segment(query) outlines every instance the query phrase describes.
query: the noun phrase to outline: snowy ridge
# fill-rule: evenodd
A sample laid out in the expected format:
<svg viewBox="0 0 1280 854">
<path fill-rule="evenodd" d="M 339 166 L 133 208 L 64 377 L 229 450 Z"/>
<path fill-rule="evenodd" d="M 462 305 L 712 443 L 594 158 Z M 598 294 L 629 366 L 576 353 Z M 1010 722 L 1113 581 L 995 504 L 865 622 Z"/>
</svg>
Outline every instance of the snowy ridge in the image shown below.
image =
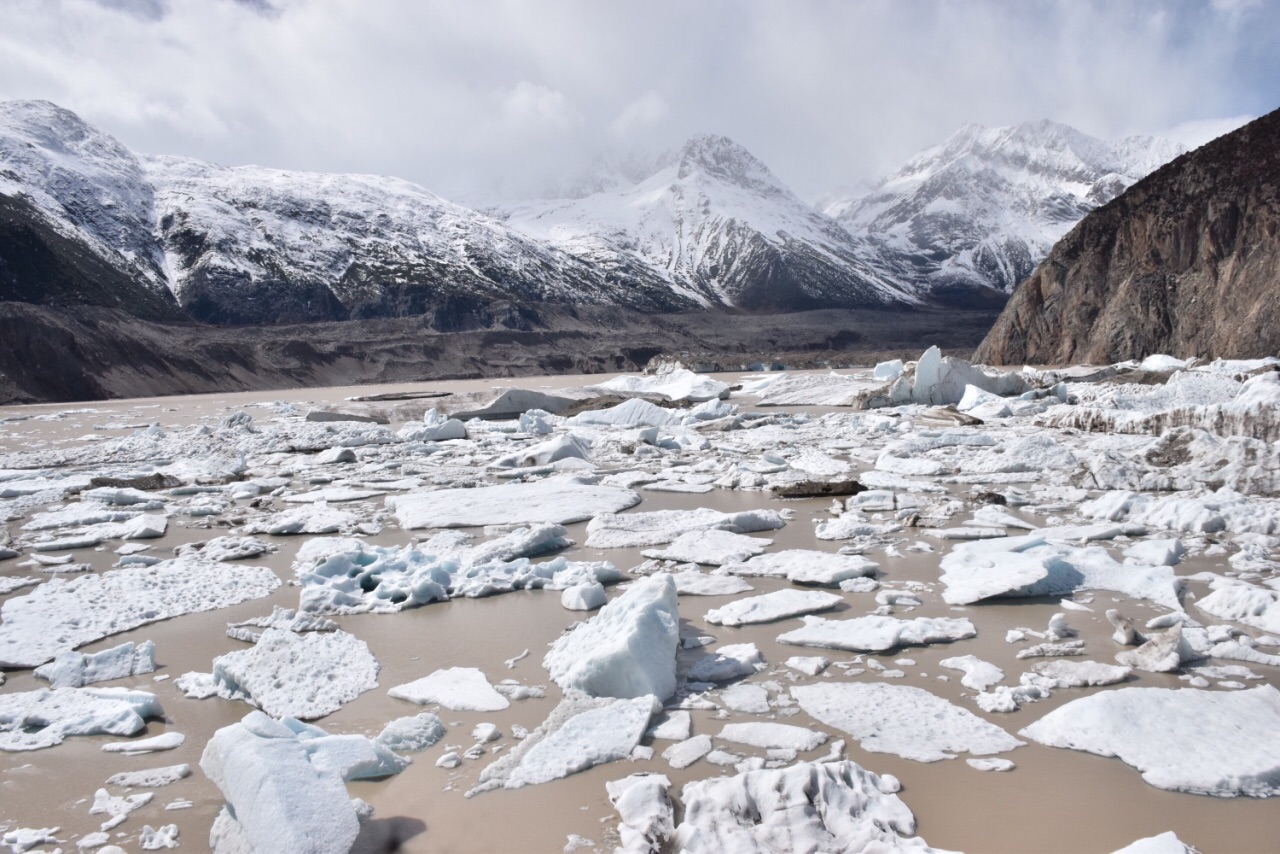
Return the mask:
<svg viewBox="0 0 1280 854">
<path fill-rule="evenodd" d="M 508 224 L 531 237 L 551 243 L 576 256 L 607 267 L 637 263 L 651 266 L 677 291 L 705 305 L 722 304 L 746 307 L 809 307 L 817 305 L 877 305 L 917 302 L 914 296 L 875 272 L 871 250 L 800 200 L 746 149 L 721 136 L 698 136 L 688 142 L 675 160 L 634 186 L 600 192 L 581 199 L 527 203 L 508 208 Z"/>
<path fill-rule="evenodd" d="M 1130 185 L 1187 150 L 1179 141 L 1137 135 L 1108 143 L 1056 122 L 1041 121 L 996 128 L 967 125 L 940 145 L 925 150 L 863 194 L 834 195 L 818 205 L 854 235 L 877 243 L 895 275 L 927 289 L 983 286 L 1006 291 L 1028 276 L 1056 241 L 1063 236 L 1088 212 L 1112 199 Z"/>
<path fill-rule="evenodd" d="M 73 113 L 47 101 L 0 101 L 0 195 L 24 197 L 48 218 L 49 224 L 63 235 L 88 245 L 102 260 L 156 292 L 166 290 L 160 247 L 152 233 L 154 193 L 145 179 L 138 158 L 115 139 L 88 124 Z"/>
</svg>

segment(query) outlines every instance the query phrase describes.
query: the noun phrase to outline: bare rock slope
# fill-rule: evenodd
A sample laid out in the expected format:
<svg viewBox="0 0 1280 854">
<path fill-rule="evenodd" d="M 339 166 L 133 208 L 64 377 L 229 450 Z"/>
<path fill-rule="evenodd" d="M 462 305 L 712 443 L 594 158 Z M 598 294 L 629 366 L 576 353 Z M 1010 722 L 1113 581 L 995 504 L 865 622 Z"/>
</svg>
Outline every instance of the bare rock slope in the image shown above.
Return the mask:
<svg viewBox="0 0 1280 854">
<path fill-rule="evenodd" d="M 1017 289 L 995 325 L 975 354 L 975 359 L 992 364 L 1108 363 L 1162 352 L 1180 357 L 1245 358 L 1273 355 L 1280 349 L 1280 144 L 1280 111 L 1276 111 L 1169 163 L 1089 215 L 1058 243 L 1032 276 Z"/>
</svg>

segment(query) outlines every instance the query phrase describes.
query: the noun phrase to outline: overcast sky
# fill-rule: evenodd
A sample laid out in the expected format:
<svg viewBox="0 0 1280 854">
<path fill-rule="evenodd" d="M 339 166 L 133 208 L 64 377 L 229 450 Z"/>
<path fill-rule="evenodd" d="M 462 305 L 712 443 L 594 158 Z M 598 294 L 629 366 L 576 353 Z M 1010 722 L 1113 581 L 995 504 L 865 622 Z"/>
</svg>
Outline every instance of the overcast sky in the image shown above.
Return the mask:
<svg viewBox="0 0 1280 854">
<path fill-rule="evenodd" d="M 887 171 L 968 121 L 991 126 L 1050 117 L 1103 137 L 1162 132 L 1191 123 L 1262 114 L 1280 106 L 1280 3 L 1269 0 L 1173 0 L 1169 2 L 995 2 L 667 0 L 491 2 L 481 0 L 0 0 L 0 98 L 45 98 L 74 110 L 139 152 L 184 154 L 225 164 L 392 174 L 459 200 L 520 191 L 577 169 L 607 148 L 674 148 L 693 133 L 724 133 L 748 148 L 807 200 Z"/>
</svg>

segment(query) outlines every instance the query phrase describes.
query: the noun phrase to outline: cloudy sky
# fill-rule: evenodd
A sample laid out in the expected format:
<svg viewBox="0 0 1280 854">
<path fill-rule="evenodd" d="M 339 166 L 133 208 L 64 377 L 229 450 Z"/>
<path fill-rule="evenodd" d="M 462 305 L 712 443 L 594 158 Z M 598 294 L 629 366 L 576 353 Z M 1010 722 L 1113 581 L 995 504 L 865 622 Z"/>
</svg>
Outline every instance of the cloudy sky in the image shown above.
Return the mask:
<svg viewBox="0 0 1280 854">
<path fill-rule="evenodd" d="M 408 178 L 448 197 L 474 201 L 495 194 L 515 195 L 582 168 L 601 150 L 674 148 L 693 133 L 722 133 L 745 145 L 806 199 L 878 175 L 969 122 L 993 126 L 1050 117 L 1102 137 L 1161 132 L 1266 112 L 1280 106 L 1280 2 L 1249 0 L 1093 3 L 1088 0 L 981 2 L 775 0 L 530 0 L 0 0 L 0 98 L 46 98 L 74 110 L 140 152 L 187 154 L 229 165 L 252 163 L 285 168 L 383 173 Z"/>
</svg>

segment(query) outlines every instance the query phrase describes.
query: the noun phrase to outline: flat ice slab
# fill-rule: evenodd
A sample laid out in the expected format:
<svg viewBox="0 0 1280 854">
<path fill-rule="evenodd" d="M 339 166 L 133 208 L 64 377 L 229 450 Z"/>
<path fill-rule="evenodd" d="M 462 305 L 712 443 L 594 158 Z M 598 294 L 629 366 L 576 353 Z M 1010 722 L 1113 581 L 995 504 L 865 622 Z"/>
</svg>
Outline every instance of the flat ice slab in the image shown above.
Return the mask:
<svg viewBox="0 0 1280 854">
<path fill-rule="evenodd" d="M 190 613 L 213 610 L 269 595 L 281 582 L 271 569 L 210 561 L 191 556 L 183 556 L 148 567 L 135 567 L 67 579 L 55 578 L 35 588 L 31 593 L 7 600 L 0 609 L 0 667 L 34 667 L 54 658 L 58 653 L 156 621 Z"/>
<path fill-rule="evenodd" d="M 799 751 L 813 750 L 825 743 L 829 739 L 825 733 L 794 725 L 765 722 L 744 722 L 726 724 L 717 737 L 724 740 L 766 749 L 787 749 Z"/>
<path fill-rule="evenodd" d="M 935 643 L 947 643 L 976 636 L 977 632 L 972 622 L 963 618 L 918 618 L 907 620 L 875 615 L 845 620 L 829 620 L 817 617 L 804 617 L 804 626 L 779 636 L 778 642 L 820 648 L 867 652 L 882 651 L 905 645 L 925 645 Z"/>
<path fill-rule="evenodd" d="M 675 831 L 672 849 L 693 854 L 729 854 L 733 852 L 803 851 L 808 852 L 854 852 L 931 851 L 925 841 L 915 836 L 916 820 L 909 809 L 896 794 L 900 787 L 892 777 L 880 777 L 847 760 L 827 763 L 801 763 L 782 769 L 765 769 L 688 783 L 683 788 L 684 819 Z"/>
<path fill-rule="evenodd" d="M 667 546 L 642 550 L 643 556 L 655 559 L 697 563 L 705 565 L 718 565 L 738 562 L 762 553 L 772 540 L 751 537 L 722 530 L 713 529 L 687 532 L 679 536 Z"/>
<path fill-rule="evenodd" d="M 475 668 L 453 667 L 436 671 L 418 680 L 391 688 L 388 692 L 390 696 L 423 705 L 435 703 L 455 711 L 499 711 L 509 707 L 510 701 L 492 687 L 482 671 Z"/>
<path fill-rule="evenodd" d="M 101 734 L 124 736 L 132 735 L 145 727 L 145 718 L 162 716 L 163 712 L 155 694 L 122 688 L 58 688 L 47 690 L 0 694 L 0 751 L 24 751 L 50 747 L 61 743 L 66 736 Z"/>
<path fill-rule="evenodd" d="M 364 641 L 344 631 L 299 633 L 269 627 L 252 648 L 229 653 L 214 659 L 211 688 L 221 698 L 245 700 L 275 717 L 287 716 L 302 719 L 313 719 L 332 713 L 364 692 L 377 687 L 378 663 Z"/>
<path fill-rule="evenodd" d="M 774 510 L 758 510 L 727 513 L 707 508 L 692 510 L 665 510 L 620 514 L 601 514 L 592 519 L 587 526 L 588 535 L 586 546 L 592 548 L 640 548 L 670 543 L 682 534 L 692 531 L 716 529 L 739 533 L 748 533 L 782 528 L 786 524 L 781 512 Z"/>
<path fill-rule="evenodd" d="M 931 762 L 954 758 L 957 752 L 985 755 L 1007 751 L 1024 744 L 999 727 L 948 701 L 920 688 L 882 683 L 825 683 L 791 688 L 791 693 L 804 711 L 823 723 L 841 730 L 856 738 L 864 750 L 875 753 L 889 753 L 921 762 Z"/>
<path fill-rule="evenodd" d="M 602 608 L 591 620 L 557 639 L 542 661 L 553 680 L 565 690 L 578 690 L 591 696 L 631 698 L 652 694 L 664 699 L 674 693 L 676 686 L 676 652 L 679 641 L 679 617 L 675 582 L 669 574 L 658 574 L 637 580 L 629 589 Z"/>
<path fill-rule="evenodd" d="M 627 699 L 593 698 L 571 690 L 543 724 L 501 758 L 482 771 L 477 785 L 467 796 L 497 788 L 514 789 L 555 780 L 603 763 L 627 758 L 643 736 L 653 713 L 662 707 L 656 697 L 648 695 Z"/>
<path fill-rule="evenodd" d="M 634 491 L 615 487 L 585 484 L 572 479 L 547 479 L 528 483 L 516 483 L 466 489 L 445 489 L 429 492 L 387 497 L 385 501 L 404 529 L 465 527 L 501 524 L 533 524 L 547 522 L 565 524 L 587 520 L 601 513 L 615 513 L 638 504 L 642 499 Z"/>
<path fill-rule="evenodd" d="M 715 625 L 736 626 L 764 623 L 829 609 L 843 602 L 842 596 L 822 592 L 785 589 L 762 595 L 740 599 L 706 613 L 705 618 L 707 622 Z"/>
<path fill-rule="evenodd" d="M 840 582 L 851 578 L 874 575 L 879 568 L 876 563 L 862 556 L 833 554 L 814 550 L 792 549 L 753 557 L 746 561 L 726 564 L 724 570 L 735 575 L 783 577 L 794 583 L 830 587 L 838 586 Z"/>
<path fill-rule="evenodd" d="M 1280 794 L 1280 689 L 1266 685 L 1251 689 L 1231 692 L 1189 689 L 1125 688 L 1102 692 L 1070 702 L 1023 729 L 1019 734 L 1049 746 L 1075 749 L 1119 759 L 1141 771 L 1144 781 L 1159 788 L 1226 797 L 1240 795 L 1270 797 Z"/>
</svg>

